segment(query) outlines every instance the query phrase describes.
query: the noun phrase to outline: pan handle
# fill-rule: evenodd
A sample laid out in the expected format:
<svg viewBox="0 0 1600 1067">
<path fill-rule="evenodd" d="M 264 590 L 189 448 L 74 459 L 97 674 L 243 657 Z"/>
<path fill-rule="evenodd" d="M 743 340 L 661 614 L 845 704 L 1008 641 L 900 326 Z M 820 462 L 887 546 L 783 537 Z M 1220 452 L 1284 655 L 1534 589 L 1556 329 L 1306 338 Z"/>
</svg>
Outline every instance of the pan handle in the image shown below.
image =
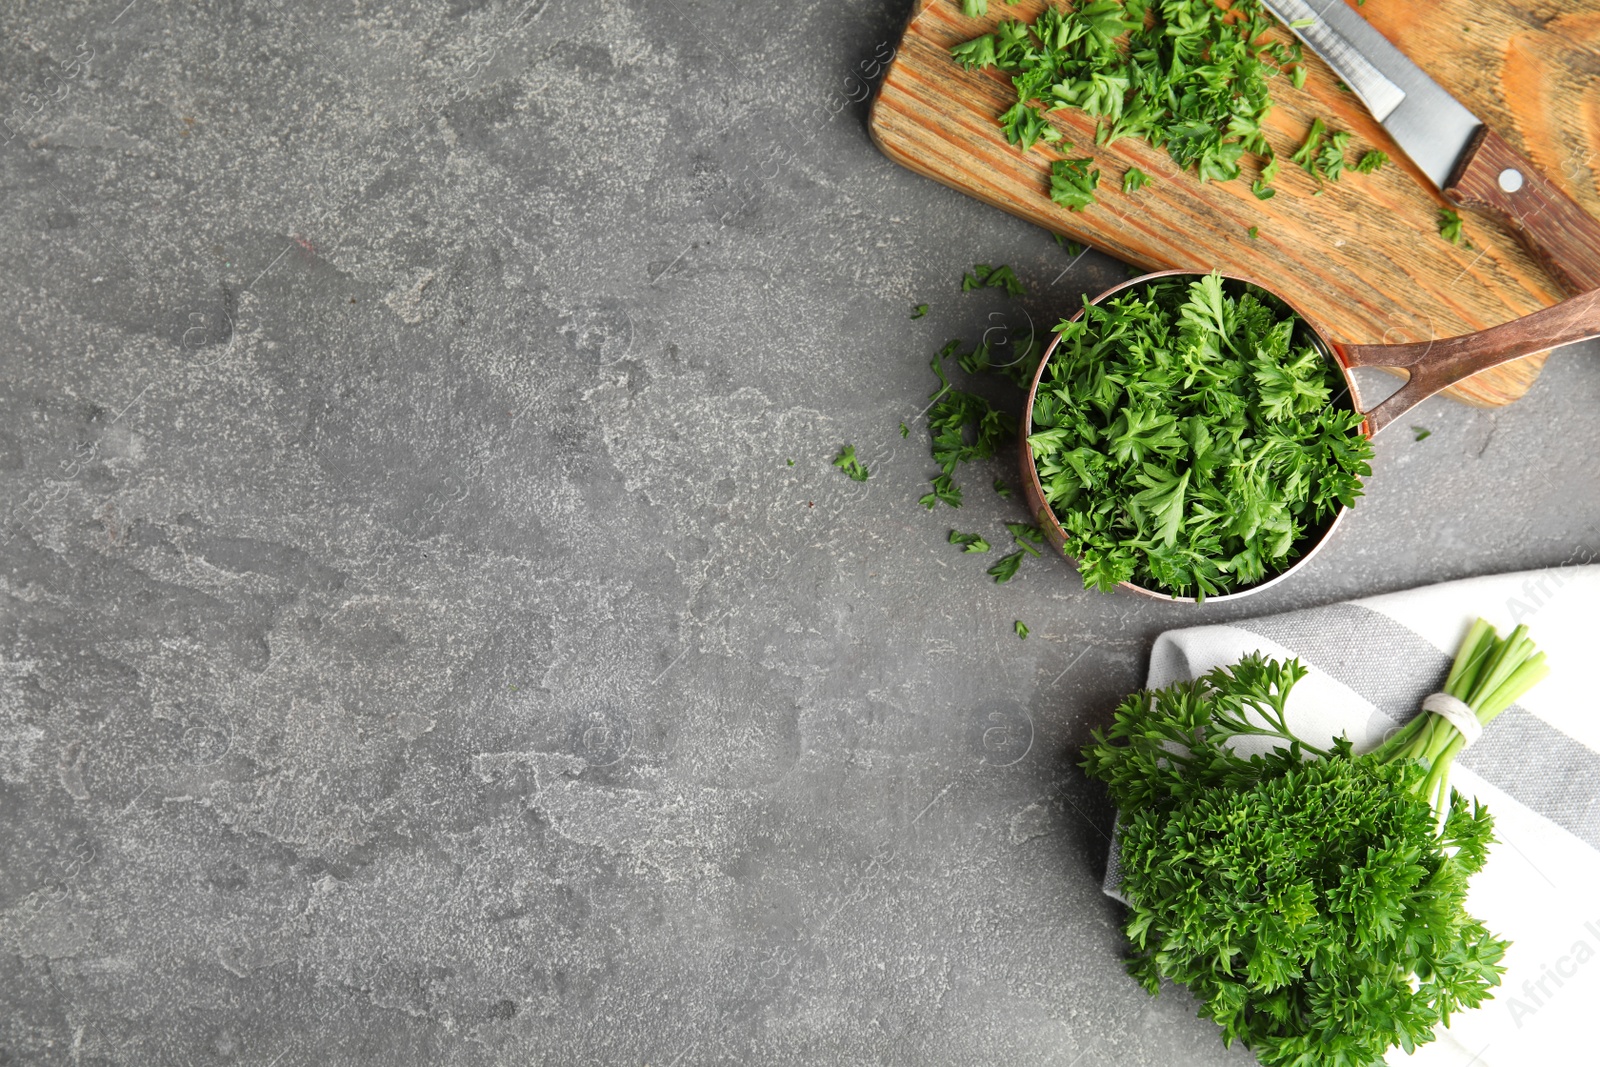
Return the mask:
<svg viewBox="0 0 1600 1067">
<path fill-rule="evenodd" d="M 1374 434 L 1429 396 L 1476 373 L 1518 358 L 1600 336 L 1600 289 L 1580 294 L 1550 307 L 1488 329 L 1451 338 L 1395 345 L 1350 345 L 1333 342 L 1335 352 L 1344 367 L 1376 366 L 1405 369 L 1409 374 L 1406 383 L 1396 392 L 1367 412 L 1368 434 Z"/>
</svg>

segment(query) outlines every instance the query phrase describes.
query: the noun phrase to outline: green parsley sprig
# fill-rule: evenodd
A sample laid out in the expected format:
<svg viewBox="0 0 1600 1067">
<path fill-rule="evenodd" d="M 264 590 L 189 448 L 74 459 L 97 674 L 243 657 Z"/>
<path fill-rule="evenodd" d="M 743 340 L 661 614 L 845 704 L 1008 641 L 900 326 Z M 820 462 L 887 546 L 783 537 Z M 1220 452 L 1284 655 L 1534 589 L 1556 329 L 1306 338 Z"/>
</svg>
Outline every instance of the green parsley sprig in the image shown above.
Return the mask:
<svg viewBox="0 0 1600 1067">
<path fill-rule="evenodd" d="M 854 481 L 863 482 L 869 479 L 870 473 L 869 469 L 856 457 L 854 446 L 846 444 L 833 461 L 832 465 L 839 467 Z"/>
<path fill-rule="evenodd" d="M 1389 158 L 1386 153 L 1378 150 L 1367 150 L 1353 168 L 1360 173 L 1369 174 L 1376 172 L 1388 162 Z"/>
<path fill-rule="evenodd" d="M 1089 158 L 1071 158 L 1055 161 L 1051 167 L 1050 197 L 1056 203 L 1075 211 L 1081 211 L 1096 201 L 1095 190 L 1099 184 L 1101 172 L 1091 166 L 1093 160 Z"/>
<path fill-rule="evenodd" d="M 1125 580 L 1175 595 L 1213 596 L 1257 583 L 1288 566 L 1309 533 L 1359 496 L 1373 450 L 1354 408 L 1334 401 L 1342 379 L 1313 346 L 1295 338 L 1296 317 L 1267 293 L 1211 274 L 1190 283 L 1165 279 L 1126 291 L 1055 327 L 1061 338 L 1036 396 L 1028 442 L 1045 496 L 1065 530 L 1086 586 L 1109 590 Z"/>
<path fill-rule="evenodd" d="M 965 534 L 953 529 L 949 532 L 948 539 L 949 543 L 963 546 L 964 553 L 985 553 L 990 551 L 991 546 L 979 533 Z"/>
</svg>

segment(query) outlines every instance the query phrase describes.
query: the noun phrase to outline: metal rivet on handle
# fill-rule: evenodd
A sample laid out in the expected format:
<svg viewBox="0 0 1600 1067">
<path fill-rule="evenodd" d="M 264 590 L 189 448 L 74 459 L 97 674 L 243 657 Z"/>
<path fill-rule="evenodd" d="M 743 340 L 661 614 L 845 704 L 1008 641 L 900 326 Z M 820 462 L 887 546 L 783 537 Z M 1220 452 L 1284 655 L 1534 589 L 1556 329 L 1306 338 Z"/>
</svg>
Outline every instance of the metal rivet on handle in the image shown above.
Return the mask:
<svg viewBox="0 0 1600 1067">
<path fill-rule="evenodd" d="M 1498 183 L 1500 188 L 1507 193 L 1513 193 L 1519 190 L 1524 184 L 1524 178 L 1521 172 L 1514 168 L 1507 168 L 1498 174 Z"/>
</svg>

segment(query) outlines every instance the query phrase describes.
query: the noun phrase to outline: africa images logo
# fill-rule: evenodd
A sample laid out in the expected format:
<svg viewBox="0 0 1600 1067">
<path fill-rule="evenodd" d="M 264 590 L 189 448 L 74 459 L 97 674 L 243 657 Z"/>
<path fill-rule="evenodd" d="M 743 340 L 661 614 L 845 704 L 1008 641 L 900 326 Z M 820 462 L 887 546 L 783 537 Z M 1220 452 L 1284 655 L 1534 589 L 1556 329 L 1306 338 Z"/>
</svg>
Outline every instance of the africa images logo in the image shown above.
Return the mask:
<svg viewBox="0 0 1600 1067">
<path fill-rule="evenodd" d="M 1556 959 L 1553 965 L 1548 962 L 1542 964 L 1540 978 L 1524 981 L 1521 988 L 1522 996 L 1510 995 L 1505 1002 L 1517 1029 L 1521 1029 L 1525 1019 L 1532 1016 L 1557 996 L 1567 980 L 1576 976 L 1580 968 L 1596 957 L 1596 950 L 1585 940 L 1580 938 L 1573 945 L 1569 953 Z M 1600 943 L 1600 925 L 1589 921 L 1585 926 L 1586 931 Z"/>
</svg>

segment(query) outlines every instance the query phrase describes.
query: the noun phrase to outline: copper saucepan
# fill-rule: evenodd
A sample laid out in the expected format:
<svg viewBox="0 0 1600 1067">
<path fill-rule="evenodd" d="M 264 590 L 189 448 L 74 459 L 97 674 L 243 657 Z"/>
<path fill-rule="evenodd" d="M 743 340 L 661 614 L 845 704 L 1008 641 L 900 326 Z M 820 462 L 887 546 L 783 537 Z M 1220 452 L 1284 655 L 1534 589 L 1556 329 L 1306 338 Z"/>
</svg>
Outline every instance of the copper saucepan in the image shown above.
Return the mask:
<svg viewBox="0 0 1600 1067">
<path fill-rule="evenodd" d="M 1317 323 L 1265 285 L 1239 276 L 1221 275 L 1226 282 L 1251 286 L 1277 301 L 1300 320 L 1296 338 L 1313 345 L 1341 369 L 1351 406 L 1364 415 L 1362 430 L 1370 438 L 1427 397 L 1478 372 L 1527 355 L 1600 336 L 1600 290 L 1584 293 L 1516 320 L 1468 335 L 1422 342 L 1390 345 L 1355 345 L 1332 341 Z M 1046 501 L 1028 443 L 1037 390 L 1061 337 L 1054 336 L 1032 378 L 1021 428 L 1020 461 L 1025 498 L 1039 528 L 1056 548 L 1070 555 L 1069 536 Z M 1301 540 L 1299 557 L 1281 572 L 1261 582 L 1233 592 L 1205 598 L 1208 603 L 1241 598 L 1278 584 L 1309 561 L 1327 540 L 1349 509 L 1343 507 L 1329 520 Z M 1364 405 L 1351 368 L 1368 366 L 1401 369 L 1408 377 L 1400 389 L 1371 407 Z M 1165 278 L 1198 280 L 1206 275 L 1173 269 L 1132 278 L 1100 294 L 1091 302 L 1096 305 L 1127 289 Z M 1160 599 L 1194 603 L 1195 597 L 1177 596 L 1125 581 L 1122 588 Z"/>
</svg>

